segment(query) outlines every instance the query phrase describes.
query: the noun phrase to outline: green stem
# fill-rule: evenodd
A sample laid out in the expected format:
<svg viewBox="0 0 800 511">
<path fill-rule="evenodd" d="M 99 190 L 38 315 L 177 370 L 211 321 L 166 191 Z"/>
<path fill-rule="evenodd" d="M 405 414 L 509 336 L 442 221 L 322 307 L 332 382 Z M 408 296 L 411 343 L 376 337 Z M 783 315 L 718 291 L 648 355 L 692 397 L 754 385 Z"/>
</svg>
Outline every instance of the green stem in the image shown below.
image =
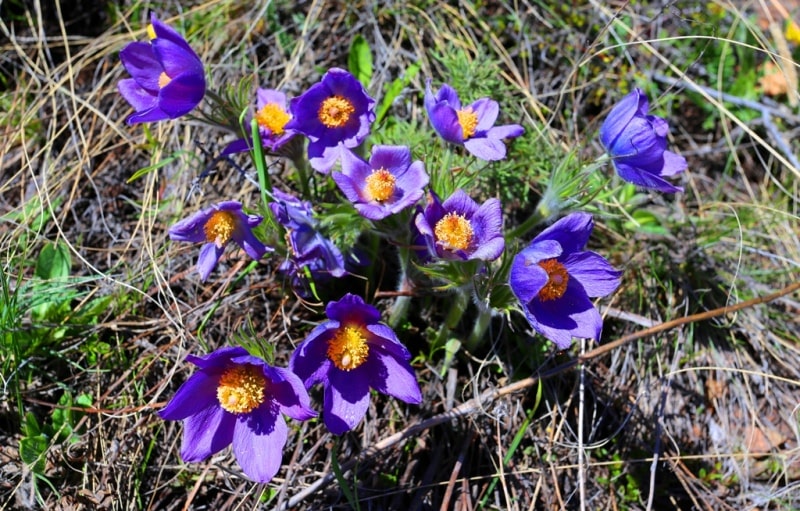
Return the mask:
<svg viewBox="0 0 800 511">
<path fill-rule="evenodd" d="M 479 307 L 478 315 L 475 320 L 473 328 L 467 341 L 464 346 L 468 351 L 473 352 L 481 345 L 489 326 L 491 323 L 491 309 L 487 308 Z"/>
<path fill-rule="evenodd" d="M 390 326 L 395 330 L 406 317 L 411 301 L 411 296 L 405 295 L 399 295 L 396 299 L 392 307 L 388 321 Z M 398 256 L 400 268 L 400 277 L 398 283 L 398 292 L 406 292 L 410 290 L 410 284 L 408 276 L 408 266 L 410 259 L 410 248 L 406 246 L 398 246 Z"/>
</svg>

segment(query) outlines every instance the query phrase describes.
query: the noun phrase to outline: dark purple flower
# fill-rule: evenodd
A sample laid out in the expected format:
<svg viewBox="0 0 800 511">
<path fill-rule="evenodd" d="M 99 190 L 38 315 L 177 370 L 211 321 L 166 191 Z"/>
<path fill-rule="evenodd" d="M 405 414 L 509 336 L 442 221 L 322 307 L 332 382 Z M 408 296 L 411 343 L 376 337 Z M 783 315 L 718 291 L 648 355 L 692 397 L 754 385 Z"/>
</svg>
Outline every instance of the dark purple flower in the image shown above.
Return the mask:
<svg viewBox="0 0 800 511">
<path fill-rule="evenodd" d="M 348 294 L 338 301 L 330 302 L 326 308 L 326 314 L 330 319 L 317 326 L 297 348 L 291 357 L 290 368 L 302 379 L 307 389 L 321 381 L 324 386 L 324 421 L 329 430 L 335 434 L 341 434 L 354 428 L 366 414 L 371 388 L 408 403 L 417 404 L 421 402 L 422 397 L 414 372 L 409 363 L 411 356 L 390 327 L 380 323 L 380 314 L 377 309 L 367 304 L 358 296 Z"/>
<path fill-rule="evenodd" d="M 285 94 L 277 90 L 258 88 L 257 93 L 257 107 L 255 115 L 256 122 L 258 123 L 262 146 L 274 152 L 282 146 L 297 133 L 292 130 L 287 130 L 286 125 L 291 119 Z M 222 152 L 223 155 L 247 151 L 252 148 L 251 136 L 236 140 L 228 144 Z"/>
<path fill-rule="evenodd" d="M 541 233 L 515 257 L 512 263 L 509 280 L 510 287 L 520 302 L 524 313 L 534 330 L 554 342 L 561 349 L 568 349 L 573 337 L 599 339 L 602 327 L 602 319 L 589 298 L 605 296 L 615 291 L 619 285 L 621 273 L 613 268 L 608 261 L 595 252 L 583 250 L 593 229 L 592 215 L 585 213 L 573 213 L 556 222 Z"/>
<path fill-rule="evenodd" d="M 224 251 L 226 246 L 231 240 L 237 243 L 248 255 L 257 260 L 261 258 L 267 251 L 274 250 L 267 247 L 254 236 L 252 229 L 262 222 L 263 217 L 256 215 L 248 215 L 243 212 L 241 203 L 234 201 L 223 201 L 199 212 L 177 223 L 169 229 L 169 236 L 173 241 L 206 242 L 201 249 L 197 264 L 197 269 L 204 282 L 215 267 Z"/>
<path fill-rule="evenodd" d="M 408 147 L 400 146 L 377 145 L 372 148 L 369 164 L 348 150 L 342 150 L 342 172 L 334 172 L 333 178 L 347 198 L 352 202 L 361 215 L 372 220 L 379 220 L 413 205 L 423 196 L 423 188 L 428 184 L 429 178 L 421 161 L 411 162 L 411 152 Z"/>
<path fill-rule="evenodd" d="M 600 128 L 600 140 L 612 159 L 613 165 L 621 178 L 638 186 L 668 193 L 680 192 L 684 189 L 673 185 L 662 178 L 675 175 L 685 170 L 688 166 L 685 158 L 666 149 L 669 129 L 667 122 L 662 118 L 648 114 L 649 104 L 647 97 L 641 89 L 636 88 L 613 108 Z"/>
<path fill-rule="evenodd" d="M 517 124 L 494 126 L 499 113 L 499 104 L 488 97 L 479 99 L 470 105 L 462 108 L 458 93 L 450 86 L 444 83 L 434 97 L 428 78 L 426 85 L 424 101 L 427 112 L 435 131 L 445 140 L 451 143 L 465 146 L 467 151 L 478 158 L 489 161 L 505 159 L 506 153 L 505 139 L 518 137 L 523 134 L 524 128 Z"/>
<path fill-rule="evenodd" d="M 305 277 L 305 269 L 309 270 L 313 278 L 330 276 L 341 277 L 346 274 L 344 257 L 338 247 L 318 231 L 319 221 L 314 217 L 310 202 L 302 201 L 291 195 L 274 189 L 273 195 L 276 200 L 270 203 L 270 207 L 276 219 L 286 230 L 290 253 L 288 259 L 279 269 L 287 274 Z"/>
<path fill-rule="evenodd" d="M 184 424 L 181 458 L 187 462 L 200 462 L 232 443 L 235 456 L 245 474 L 255 481 L 264 483 L 272 479 L 281 466 L 282 451 L 287 439 L 287 425 L 280 413 L 302 422 L 317 415 L 310 407 L 310 399 L 299 377 L 288 369 L 273 367 L 239 347 L 222 348 L 203 357 L 188 355 L 187 360 L 200 368 L 178 390 L 173 398 L 159 414 L 164 420 L 183 420 Z"/>
<path fill-rule="evenodd" d="M 151 41 L 129 43 L 120 53 L 120 58 L 124 66 L 132 78 L 120 80 L 118 87 L 120 92 L 136 111 L 126 119 L 128 124 L 174 119 L 186 114 L 196 107 L 205 94 L 205 83 L 203 63 L 185 40 L 175 30 L 161 22 L 152 13 L 151 22 L 147 29 Z"/>
<path fill-rule="evenodd" d="M 490 261 L 499 258 L 504 248 L 504 239 L 502 229 L 502 209 L 499 200 L 493 198 L 486 201 L 480 206 L 463 191 L 459 189 L 442 203 L 437 196 L 433 195 L 422 213 L 418 213 L 415 220 L 416 228 L 422 236 L 431 255 L 439 258 L 464 260 L 477 259 Z"/>
<path fill-rule="evenodd" d="M 375 100 L 369 96 L 360 82 L 347 71 L 333 67 L 323 77 L 320 82 L 312 86 L 302 95 L 291 100 L 290 107 L 293 118 L 284 128 L 304 134 L 309 140 L 308 153 L 310 165 L 319 172 L 328 173 L 339 157 L 343 148 L 352 148 L 358 146 L 370 132 L 370 125 L 375 120 L 374 108 Z"/>
</svg>

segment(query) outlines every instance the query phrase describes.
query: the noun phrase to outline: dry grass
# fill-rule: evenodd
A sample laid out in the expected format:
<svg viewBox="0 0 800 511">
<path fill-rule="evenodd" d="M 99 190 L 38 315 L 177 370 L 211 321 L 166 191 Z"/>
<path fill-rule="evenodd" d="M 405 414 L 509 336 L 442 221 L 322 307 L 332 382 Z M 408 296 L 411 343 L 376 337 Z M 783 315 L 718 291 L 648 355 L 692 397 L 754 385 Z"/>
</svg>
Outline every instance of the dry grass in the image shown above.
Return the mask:
<svg viewBox="0 0 800 511">
<path fill-rule="evenodd" d="M 414 61 L 423 67 L 392 112 L 399 117 L 426 123 L 419 95 L 427 75 L 446 82 L 449 71 L 433 56 L 458 48 L 490 56 L 514 97 L 504 104 L 553 147 L 588 147 L 604 111 L 637 76 L 672 75 L 678 82 L 658 84 L 677 148 L 690 160 L 685 193 L 670 201 L 656 196 L 646 205 L 675 227 L 666 236 L 633 235 L 618 223 L 624 205 L 607 202 L 597 207 L 610 221 L 598 229 L 604 252 L 625 272 L 624 285 L 609 303 L 604 336 L 607 342 L 650 326 L 775 292 L 797 281 L 800 253 L 797 168 L 764 121 L 742 121 L 734 108 L 700 85 L 708 79 L 698 62 L 681 53 L 694 46 L 676 39 L 683 29 L 709 38 L 700 52 L 739 48 L 787 69 L 795 67 L 774 36 L 754 21 L 765 13 L 720 4 L 730 25 L 745 24 L 758 44 L 744 47 L 733 27 L 710 27 L 692 5 L 579 3 L 570 9 L 529 3 L 399 2 L 389 6 L 336 2 L 176 2 L 122 3 L 113 17 L 101 6 L 78 0 L 49 6 L 0 2 L 4 87 L 0 112 L 0 263 L 13 291 L 32 281 L 36 257 L 48 241 L 66 243 L 73 258 L 72 275 L 93 278 L 79 285 L 83 300 L 109 295 L 115 302 L 88 328 L 11 365 L 5 353 L 0 428 L 0 509 L 256 509 L 275 492 L 268 508 L 349 509 L 333 476 L 333 451 L 363 509 L 476 509 L 482 498 L 493 509 L 800 509 L 800 347 L 797 293 L 705 321 L 692 321 L 628 343 L 555 375 L 553 370 L 593 346 L 556 354 L 549 346 L 535 362 L 520 319 L 493 323 L 491 349 L 461 359 L 440 378 L 441 356 L 415 367 L 425 398 L 420 408 L 375 398 L 363 425 L 337 441 L 318 421 L 294 426 L 278 477 L 266 486 L 247 482 L 227 450 L 198 465 L 180 463 L 180 424 L 161 421 L 155 413 L 190 373 L 184 355 L 222 346 L 241 333 L 273 345 L 280 365 L 319 318 L 318 311 L 285 290 L 273 264 L 263 264 L 237 281 L 246 261 L 233 251 L 206 284 L 192 273 L 196 248 L 168 242 L 165 227 L 207 198 L 252 199 L 258 192 L 232 169 L 219 166 L 198 192 L 191 184 L 208 163 L 198 148 L 217 149 L 223 136 L 198 122 L 169 122 L 130 128 L 122 122 L 130 109 L 115 90 L 124 73 L 116 54 L 127 42 L 140 37 L 147 8 L 182 29 L 209 67 L 210 86 L 218 87 L 247 76 L 298 95 L 329 66 L 345 66 L 349 43 L 359 33 L 368 38 L 377 64 L 370 90 L 376 95 Z M 64 392 L 91 395 L 93 407 L 80 410 L 75 442 L 49 442 L 44 472 L 54 487 L 37 482 L 42 501 L 36 504 L 34 477 L 17 452 L 26 411 L 46 423 Z M 787 96 L 769 119 L 790 147 L 800 124 Z M 699 93 L 719 114 L 715 125 L 702 127 L 703 114 L 686 93 Z M 111 346 L 92 364 L 87 346 L 92 335 Z M 435 325 L 442 310 L 419 311 L 415 326 Z M 501 389 L 533 374 L 546 376 L 513 393 Z M 128 184 L 136 170 L 171 159 L 170 163 Z M 29 312 L 22 310 L 14 332 L 34 328 Z M 276 161 L 274 179 L 283 180 L 289 168 Z M 412 351 L 425 351 L 422 335 L 410 341 Z M 351 292 L 375 292 L 353 279 Z M 27 373 L 15 391 L 12 379 Z"/>
</svg>

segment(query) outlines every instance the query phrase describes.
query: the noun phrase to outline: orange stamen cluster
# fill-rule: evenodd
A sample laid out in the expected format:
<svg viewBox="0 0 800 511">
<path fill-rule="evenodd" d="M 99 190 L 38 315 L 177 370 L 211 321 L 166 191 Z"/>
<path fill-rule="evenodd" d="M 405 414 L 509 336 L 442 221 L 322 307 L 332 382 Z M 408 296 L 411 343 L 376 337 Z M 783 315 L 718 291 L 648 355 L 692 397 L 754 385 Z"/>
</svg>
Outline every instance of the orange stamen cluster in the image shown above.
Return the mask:
<svg viewBox="0 0 800 511">
<path fill-rule="evenodd" d="M 222 408 L 230 413 L 239 414 L 249 413 L 259 406 L 264 402 L 264 391 L 268 382 L 262 372 L 257 366 L 249 365 L 238 365 L 225 370 L 220 378 L 217 388 L 217 398 Z"/>
<path fill-rule="evenodd" d="M 369 347 L 365 333 L 361 327 L 355 326 L 344 326 L 339 328 L 329 342 L 327 353 L 328 358 L 332 361 L 335 366 L 341 370 L 349 371 L 358 367 L 364 363 L 367 359 L 369 354 Z"/>
<path fill-rule="evenodd" d="M 462 215 L 452 212 L 447 214 L 435 224 L 434 233 L 437 240 L 445 249 L 452 250 L 466 250 L 470 245 L 472 241 L 474 233 L 470 222 Z"/>
<path fill-rule="evenodd" d="M 255 117 L 258 125 L 268 130 L 274 135 L 278 136 L 284 133 L 284 127 L 290 119 L 290 115 L 279 105 L 275 103 L 266 103 L 262 108 L 258 110 Z"/>
<path fill-rule="evenodd" d="M 464 108 L 456 112 L 457 114 L 459 125 L 461 126 L 463 139 L 466 140 L 474 135 L 478 122 L 477 114 L 469 108 Z"/>
<path fill-rule="evenodd" d="M 548 276 L 548 280 L 544 287 L 539 291 L 538 296 L 541 301 L 548 301 L 561 298 L 566 291 L 569 279 L 569 275 L 564 265 L 559 262 L 555 259 L 549 259 L 538 263 L 540 267 L 546 271 Z"/>
<path fill-rule="evenodd" d="M 232 213 L 228 211 L 216 211 L 211 216 L 204 226 L 204 231 L 208 242 L 214 243 L 219 247 L 224 246 L 231 238 L 236 228 L 236 216 Z"/>
<path fill-rule="evenodd" d="M 369 200 L 374 200 L 378 202 L 383 202 L 391 198 L 395 192 L 396 184 L 396 177 L 383 167 L 372 172 L 366 179 L 365 193 Z"/>
<path fill-rule="evenodd" d="M 346 98 L 337 95 L 328 98 L 324 100 L 318 111 L 318 117 L 321 123 L 329 128 L 338 128 L 347 124 L 351 115 L 355 110 L 354 105 Z"/>
<path fill-rule="evenodd" d="M 154 28 L 152 24 L 148 24 L 146 30 L 149 40 L 153 40 L 157 38 Z"/>
<path fill-rule="evenodd" d="M 159 88 L 162 88 L 166 86 L 166 85 L 170 83 L 171 79 L 166 73 L 167 72 L 161 72 L 158 78 L 158 84 Z"/>
</svg>

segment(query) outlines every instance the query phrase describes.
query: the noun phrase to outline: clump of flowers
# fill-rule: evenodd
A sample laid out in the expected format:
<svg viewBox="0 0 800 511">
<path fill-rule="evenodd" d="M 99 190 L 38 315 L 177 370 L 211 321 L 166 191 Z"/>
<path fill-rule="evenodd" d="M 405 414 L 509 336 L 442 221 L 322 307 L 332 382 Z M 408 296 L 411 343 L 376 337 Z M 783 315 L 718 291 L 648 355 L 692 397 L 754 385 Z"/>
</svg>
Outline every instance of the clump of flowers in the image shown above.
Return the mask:
<svg viewBox="0 0 800 511">
<path fill-rule="evenodd" d="M 156 14 L 151 14 L 151 24 L 146 27 L 150 42 L 131 42 L 120 53 L 120 59 L 132 78 L 121 80 L 118 86 L 120 92 L 136 111 L 126 119 L 128 124 L 157 121 L 178 118 L 192 111 L 204 97 L 206 87 L 203 63 L 181 35 L 170 27 L 157 19 Z"/>
</svg>

